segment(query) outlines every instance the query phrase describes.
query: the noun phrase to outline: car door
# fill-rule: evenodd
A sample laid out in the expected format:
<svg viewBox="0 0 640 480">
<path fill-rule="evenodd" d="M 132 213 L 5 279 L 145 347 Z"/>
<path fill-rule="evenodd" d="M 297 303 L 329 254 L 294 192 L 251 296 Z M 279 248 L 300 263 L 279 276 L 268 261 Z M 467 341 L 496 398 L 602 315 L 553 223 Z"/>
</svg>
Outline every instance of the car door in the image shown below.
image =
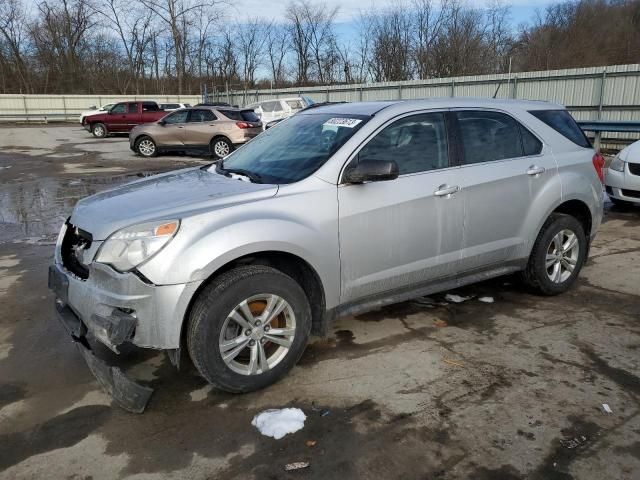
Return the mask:
<svg viewBox="0 0 640 480">
<path fill-rule="evenodd" d="M 176 111 L 164 117 L 161 122 L 162 127 L 155 139 L 158 145 L 166 147 L 179 147 L 184 146 L 185 134 L 185 126 L 187 123 L 189 111 L 185 109 Z"/>
<path fill-rule="evenodd" d="M 464 272 L 495 266 L 499 267 L 526 257 L 530 240 L 526 225 L 528 213 L 536 204 L 535 200 L 542 189 L 557 188 L 549 193 L 560 198 L 559 183 L 556 188 L 550 182 L 557 173 L 557 166 L 552 154 L 543 154 L 543 143 L 532 133 L 513 117 L 504 112 L 485 110 L 466 110 L 453 112 L 458 131 L 459 145 L 461 149 L 461 196 L 464 200 L 465 221 L 463 258 L 461 267 Z"/>
<path fill-rule="evenodd" d="M 184 129 L 184 144 L 194 148 L 201 148 L 208 147 L 216 131 L 216 123 L 217 119 L 214 113 L 208 109 L 194 109 L 189 111 L 188 121 Z"/>
<path fill-rule="evenodd" d="M 435 281 L 455 276 L 457 264 L 461 256 L 463 223 L 462 201 L 457 190 L 459 168 L 452 166 L 449 153 L 446 114 L 442 110 L 407 115 L 389 122 L 365 144 L 351 161 L 370 160 L 393 160 L 398 164 L 400 175 L 396 180 L 358 184 L 341 184 L 338 189 L 342 303 L 349 303 L 395 291 L 411 290 Z"/>
<path fill-rule="evenodd" d="M 126 131 L 127 127 L 128 119 L 127 115 L 129 106 L 133 104 L 134 108 L 137 104 L 125 103 L 118 103 L 110 110 L 107 116 L 107 129 L 112 132 L 119 132 Z"/>
</svg>

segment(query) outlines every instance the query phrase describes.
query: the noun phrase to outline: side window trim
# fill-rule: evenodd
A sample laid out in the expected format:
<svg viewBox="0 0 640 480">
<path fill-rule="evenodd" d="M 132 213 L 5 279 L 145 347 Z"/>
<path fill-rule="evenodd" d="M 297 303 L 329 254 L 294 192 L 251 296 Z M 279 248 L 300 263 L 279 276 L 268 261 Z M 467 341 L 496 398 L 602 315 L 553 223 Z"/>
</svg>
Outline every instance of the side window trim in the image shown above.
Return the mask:
<svg viewBox="0 0 640 480">
<path fill-rule="evenodd" d="M 444 115 L 447 142 L 448 166 L 444 168 L 404 174 L 399 175 L 399 179 L 407 176 L 411 176 L 429 174 L 435 172 L 440 172 L 457 167 L 451 146 L 449 133 L 450 127 L 447 117 L 451 109 L 442 108 L 436 109 L 422 109 L 409 112 L 405 112 L 389 119 L 370 134 L 356 146 L 348 156 L 341 169 L 338 179 L 338 185 L 344 185 L 343 177 L 345 172 L 351 163 L 357 160 L 358 155 L 363 148 L 374 138 L 386 128 L 395 122 L 404 118 L 421 114 L 440 113 Z"/>
<path fill-rule="evenodd" d="M 526 158 L 535 158 L 544 155 L 546 143 L 534 132 L 508 111 L 493 108 L 473 107 L 459 107 L 449 109 L 451 117 L 451 123 L 455 130 L 454 137 L 459 164 L 458 165 L 463 167 L 477 165 L 511 161 Z M 456 114 L 462 112 L 475 112 L 473 111 L 484 112 L 491 112 L 503 114 L 511 118 L 518 125 L 518 138 L 519 136 L 522 155 L 517 157 L 506 158 L 479 163 L 474 163 L 466 164 L 464 161 L 464 146 L 461 137 L 461 128 Z M 522 129 L 524 129 L 534 136 L 541 144 L 541 149 L 539 153 L 532 155 L 526 155 L 522 135 Z"/>
</svg>

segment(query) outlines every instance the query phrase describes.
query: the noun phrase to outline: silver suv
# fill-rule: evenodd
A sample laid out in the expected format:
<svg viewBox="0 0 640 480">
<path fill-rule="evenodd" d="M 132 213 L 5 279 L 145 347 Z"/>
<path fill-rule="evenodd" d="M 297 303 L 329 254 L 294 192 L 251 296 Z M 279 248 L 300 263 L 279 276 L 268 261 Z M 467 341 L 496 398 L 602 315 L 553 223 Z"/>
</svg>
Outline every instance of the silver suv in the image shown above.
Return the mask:
<svg viewBox="0 0 640 480">
<path fill-rule="evenodd" d="M 567 291 L 577 277 L 602 217 L 602 161 L 563 106 L 542 102 L 460 99 L 338 104 L 307 110 L 266 131 L 216 164 L 162 174 L 106 191 L 80 201 L 61 231 L 48 281 L 57 295 L 56 308 L 95 375 L 125 409 L 142 411 L 151 392 L 92 354 L 87 335 L 117 352 L 125 341 L 141 347 L 166 350 L 175 366 L 186 352 L 202 375 L 216 387 L 231 392 L 245 392 L 265 387 L 282 377 L 300 359 L 310 334 L 325 334 L 331 319 L 518 271 L 526 283 L 544 296 Z"/>
</svg>

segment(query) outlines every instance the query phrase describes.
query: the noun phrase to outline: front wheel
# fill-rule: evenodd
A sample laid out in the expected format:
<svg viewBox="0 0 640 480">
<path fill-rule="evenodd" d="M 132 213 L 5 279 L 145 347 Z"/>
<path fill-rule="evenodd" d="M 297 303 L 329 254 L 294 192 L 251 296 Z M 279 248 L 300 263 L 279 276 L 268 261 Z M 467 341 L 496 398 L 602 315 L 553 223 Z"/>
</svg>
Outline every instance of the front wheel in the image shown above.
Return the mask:
<svg viewBox="0 0 640 480">
<path fill-rule="evenodd" d="M 103 138 L 107 136 L 107 131 L 106 126 L 102 123 L 97 123 L 92 126 L 91 130 L 94 137 L 99 138 Z"/>
<path fill-rule="evenodd" d="M 223 158 L 230 154 L 233 150 L 233 145 L 228 139 L 220 137 L 212 140 L 210 146 L 211 153 L 217 158 Z"/>
<path fill-rule="evenodd" d="M 150 137 L 144 136 L 137 140 L 135 146 L 136 151 L 142 156 L 147 158 L 151 157 L 155 157 L 157 154 L 157 147 L 154 141 Z"/>
<path fill-rule="evenodd" d="M 535 243 L 526 268 L 522 275 L 524 282 L 542 295 L 556 295 L 564 292 L 571 287 L 585 262 L 588 244 L 582 225 L 576 218 L 563 214 L 552 214 L 542 228 Z"/>
<path fill-rule="evenodd" d="M 304 351 L 311 328 L 311 315 L 308 299 L 299 284 L 290 277 L 271 267 L 257 265 L 240 267 L 224 273 L 202 291 L 196 299 L 190 315 L 187 336 L 188 351 L 194 364 L 204 378 L 220 389 L 234 393 L 243 393 L 266 387 L 284 376 L 296 363 Z"/>
</svg>

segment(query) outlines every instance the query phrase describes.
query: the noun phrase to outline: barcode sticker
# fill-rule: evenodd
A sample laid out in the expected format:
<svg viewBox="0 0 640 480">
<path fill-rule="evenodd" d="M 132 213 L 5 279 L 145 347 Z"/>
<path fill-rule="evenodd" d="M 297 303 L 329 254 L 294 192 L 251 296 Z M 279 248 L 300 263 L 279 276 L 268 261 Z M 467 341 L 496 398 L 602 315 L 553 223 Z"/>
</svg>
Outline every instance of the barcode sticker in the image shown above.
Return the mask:
<svg viewBox="0 0 640 480">
<path fill-rule="evenodd" d="M 324 123 L 324 125 L 340 126 L 350 128 L 357 126 L 363 120 L 352 118 L 331 118 Z"/>
</svg>

